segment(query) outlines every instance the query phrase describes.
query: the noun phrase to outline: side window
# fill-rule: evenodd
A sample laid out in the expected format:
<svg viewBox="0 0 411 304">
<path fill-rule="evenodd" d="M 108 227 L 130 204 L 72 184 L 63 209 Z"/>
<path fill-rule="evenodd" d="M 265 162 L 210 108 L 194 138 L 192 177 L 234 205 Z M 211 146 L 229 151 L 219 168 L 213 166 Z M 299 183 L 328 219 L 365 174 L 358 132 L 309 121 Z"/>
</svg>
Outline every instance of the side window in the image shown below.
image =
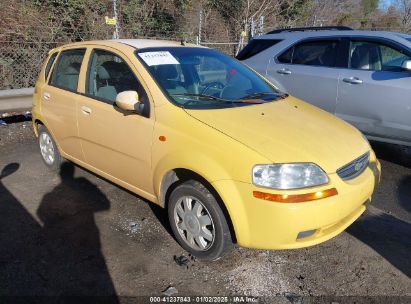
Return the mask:
<svg viewBox="0 0 411 304">
<path fill-rule="evenodd" d="M 401 67 L 403 62 L 406 60 L 410 60 L 411 58 L 398 50 L 386 45 L 377 42 L 363 41 L 352 41 L 350 45 L 350 57 L 349 68 L 356 69 L 378 71 L 391 71 L 398 72 L 402 71 Z"/>
<path fill-rule="evenodd" d="M 50 72 L 50 70 L 57 56 L 58 52 L 56 52 L 52 54 L 49 59 L 46 65 L 45 70 L 44 78 L 46 81 Z"/>
<path fill-rule="evenodd" d="M 122 58 L 115 54 L 108 51 L 95 49 L 92 54 L 90 60 L 86 86 L 86 94 L 92 97 L 96 97 L 109 104 L 114 104 L 115 101 L 118 94 L 124 91 L 136 91 L 139 95 L 140 100 L 144 103 L 148 105 L 148 96 L 130 68 Z M 148 106 L 144 107 L 148 109 Z"/>
<path fill-rule="evenodd" d="M 80 71 L 81 66 L 85 53 L 85 49 L 75 49 L 61 52 L 52 74 L 50 81 L 50 84 L 57 87 L 71 91 L 77 91 L 78 82 Z"/>
<path fill-rule="evenodd" d="M 339 43 L 336 41 L 312 41 L 308 42 L 302 43 L 294 47 L 294 50 L 292 58 L 292 64 L 310 65 L 317 66 L 332 67 L 336 66 L 337 50 Z"/>
</svg>

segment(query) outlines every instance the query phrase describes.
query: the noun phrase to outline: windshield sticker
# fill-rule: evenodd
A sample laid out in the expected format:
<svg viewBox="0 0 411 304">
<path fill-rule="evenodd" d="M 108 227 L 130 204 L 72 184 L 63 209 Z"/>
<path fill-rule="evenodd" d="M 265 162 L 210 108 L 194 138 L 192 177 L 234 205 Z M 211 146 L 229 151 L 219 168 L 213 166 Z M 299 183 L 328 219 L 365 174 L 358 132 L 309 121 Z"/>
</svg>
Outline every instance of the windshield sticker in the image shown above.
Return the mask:
<svg viewBox="0 0 411 304">
<path fill-rule="evenodd" d="M 175 57 L 168 51 L 159 51 L 157 52 L 150 52 L 138 53 L 138 54 L 145 62 L 148 66 L 165 65 L 173 64 L 174 65 L 179 64 L 179 63 Z"/>
</svg>

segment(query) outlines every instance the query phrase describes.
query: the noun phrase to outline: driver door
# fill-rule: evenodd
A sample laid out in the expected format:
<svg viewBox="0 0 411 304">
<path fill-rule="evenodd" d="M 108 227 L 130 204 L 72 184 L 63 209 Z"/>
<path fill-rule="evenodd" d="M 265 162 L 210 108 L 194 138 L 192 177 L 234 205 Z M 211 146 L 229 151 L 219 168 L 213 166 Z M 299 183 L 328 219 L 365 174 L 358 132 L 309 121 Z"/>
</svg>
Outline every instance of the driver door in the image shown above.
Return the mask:
<svg viewBox="0 0 411 304">
<path fill-rule="evenodd" d="M 133 187 L 138 188 L 133 190 L 140 191 L 143 196 L 150 196 L 154 193 L 151 175 L 151 147 L 154 122 L 153 115 L 150 115 L 150 104 L 147 93 L 131 68 L 132 64 L 120 53 L 114 49 L 104 48 L 94 48 L 89 56 L 89 61 L 85 87 L 85 96 L 80 99 L 77 106 L 79 135 L 83 149 L 86 163 L 110 178 L 115 180 L 127 188 Z M 115 106 L 115 100 L 118 93 L 131 90 L 137 91 L 145 107 L 142 115 L 132 112 L 124 111 Z"/>
</svg>

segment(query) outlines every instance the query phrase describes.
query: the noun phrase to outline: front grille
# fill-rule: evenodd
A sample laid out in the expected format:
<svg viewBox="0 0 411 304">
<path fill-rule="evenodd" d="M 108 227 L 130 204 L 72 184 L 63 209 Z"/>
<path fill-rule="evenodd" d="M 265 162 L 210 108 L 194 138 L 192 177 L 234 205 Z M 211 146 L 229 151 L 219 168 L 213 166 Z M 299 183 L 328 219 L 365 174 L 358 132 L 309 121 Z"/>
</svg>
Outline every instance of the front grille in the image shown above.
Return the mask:
<svg viewBox="0 0 411 304">
<path fill-rule="evenodd" d="M 369 151 L 358 158 L 337 170 L 337 174 L 344 180 L 349 180 L 354 178 L 360 175 L 367 167 L 369 163 Z"/>
</svg>

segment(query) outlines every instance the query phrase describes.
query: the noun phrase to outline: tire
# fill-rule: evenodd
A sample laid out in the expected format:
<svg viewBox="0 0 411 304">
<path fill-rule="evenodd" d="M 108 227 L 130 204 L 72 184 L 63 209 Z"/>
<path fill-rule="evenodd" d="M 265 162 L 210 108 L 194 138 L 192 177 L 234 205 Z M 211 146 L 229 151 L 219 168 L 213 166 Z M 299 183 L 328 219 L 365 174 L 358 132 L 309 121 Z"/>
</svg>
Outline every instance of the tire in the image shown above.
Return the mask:
<svg viewBox="0 0 411 304">
<path fill-rule="evenodd" d="M 39 133 L 38 139 L 39 151 L 42 159 L 45 165 L 52 171 L 59 171 L 62 159 L 56 144 L 53 138 L 50 133 L 45 126 L 39 124 L 38 131 L 38 135 Z"/>
<path fill-rule="evenodd" d="M 212 193 L 200 182 L 193 180 L 189 180 L 176 187 L 171 193 L 168 204 L 168 216 L 173 233 L 180 245 L 187 251 L 197 258 L 204 260 L 217 260 L 232 249 L 233 243 L 229 227 L 223 212 L 218 202 Z"/>
</svg>

